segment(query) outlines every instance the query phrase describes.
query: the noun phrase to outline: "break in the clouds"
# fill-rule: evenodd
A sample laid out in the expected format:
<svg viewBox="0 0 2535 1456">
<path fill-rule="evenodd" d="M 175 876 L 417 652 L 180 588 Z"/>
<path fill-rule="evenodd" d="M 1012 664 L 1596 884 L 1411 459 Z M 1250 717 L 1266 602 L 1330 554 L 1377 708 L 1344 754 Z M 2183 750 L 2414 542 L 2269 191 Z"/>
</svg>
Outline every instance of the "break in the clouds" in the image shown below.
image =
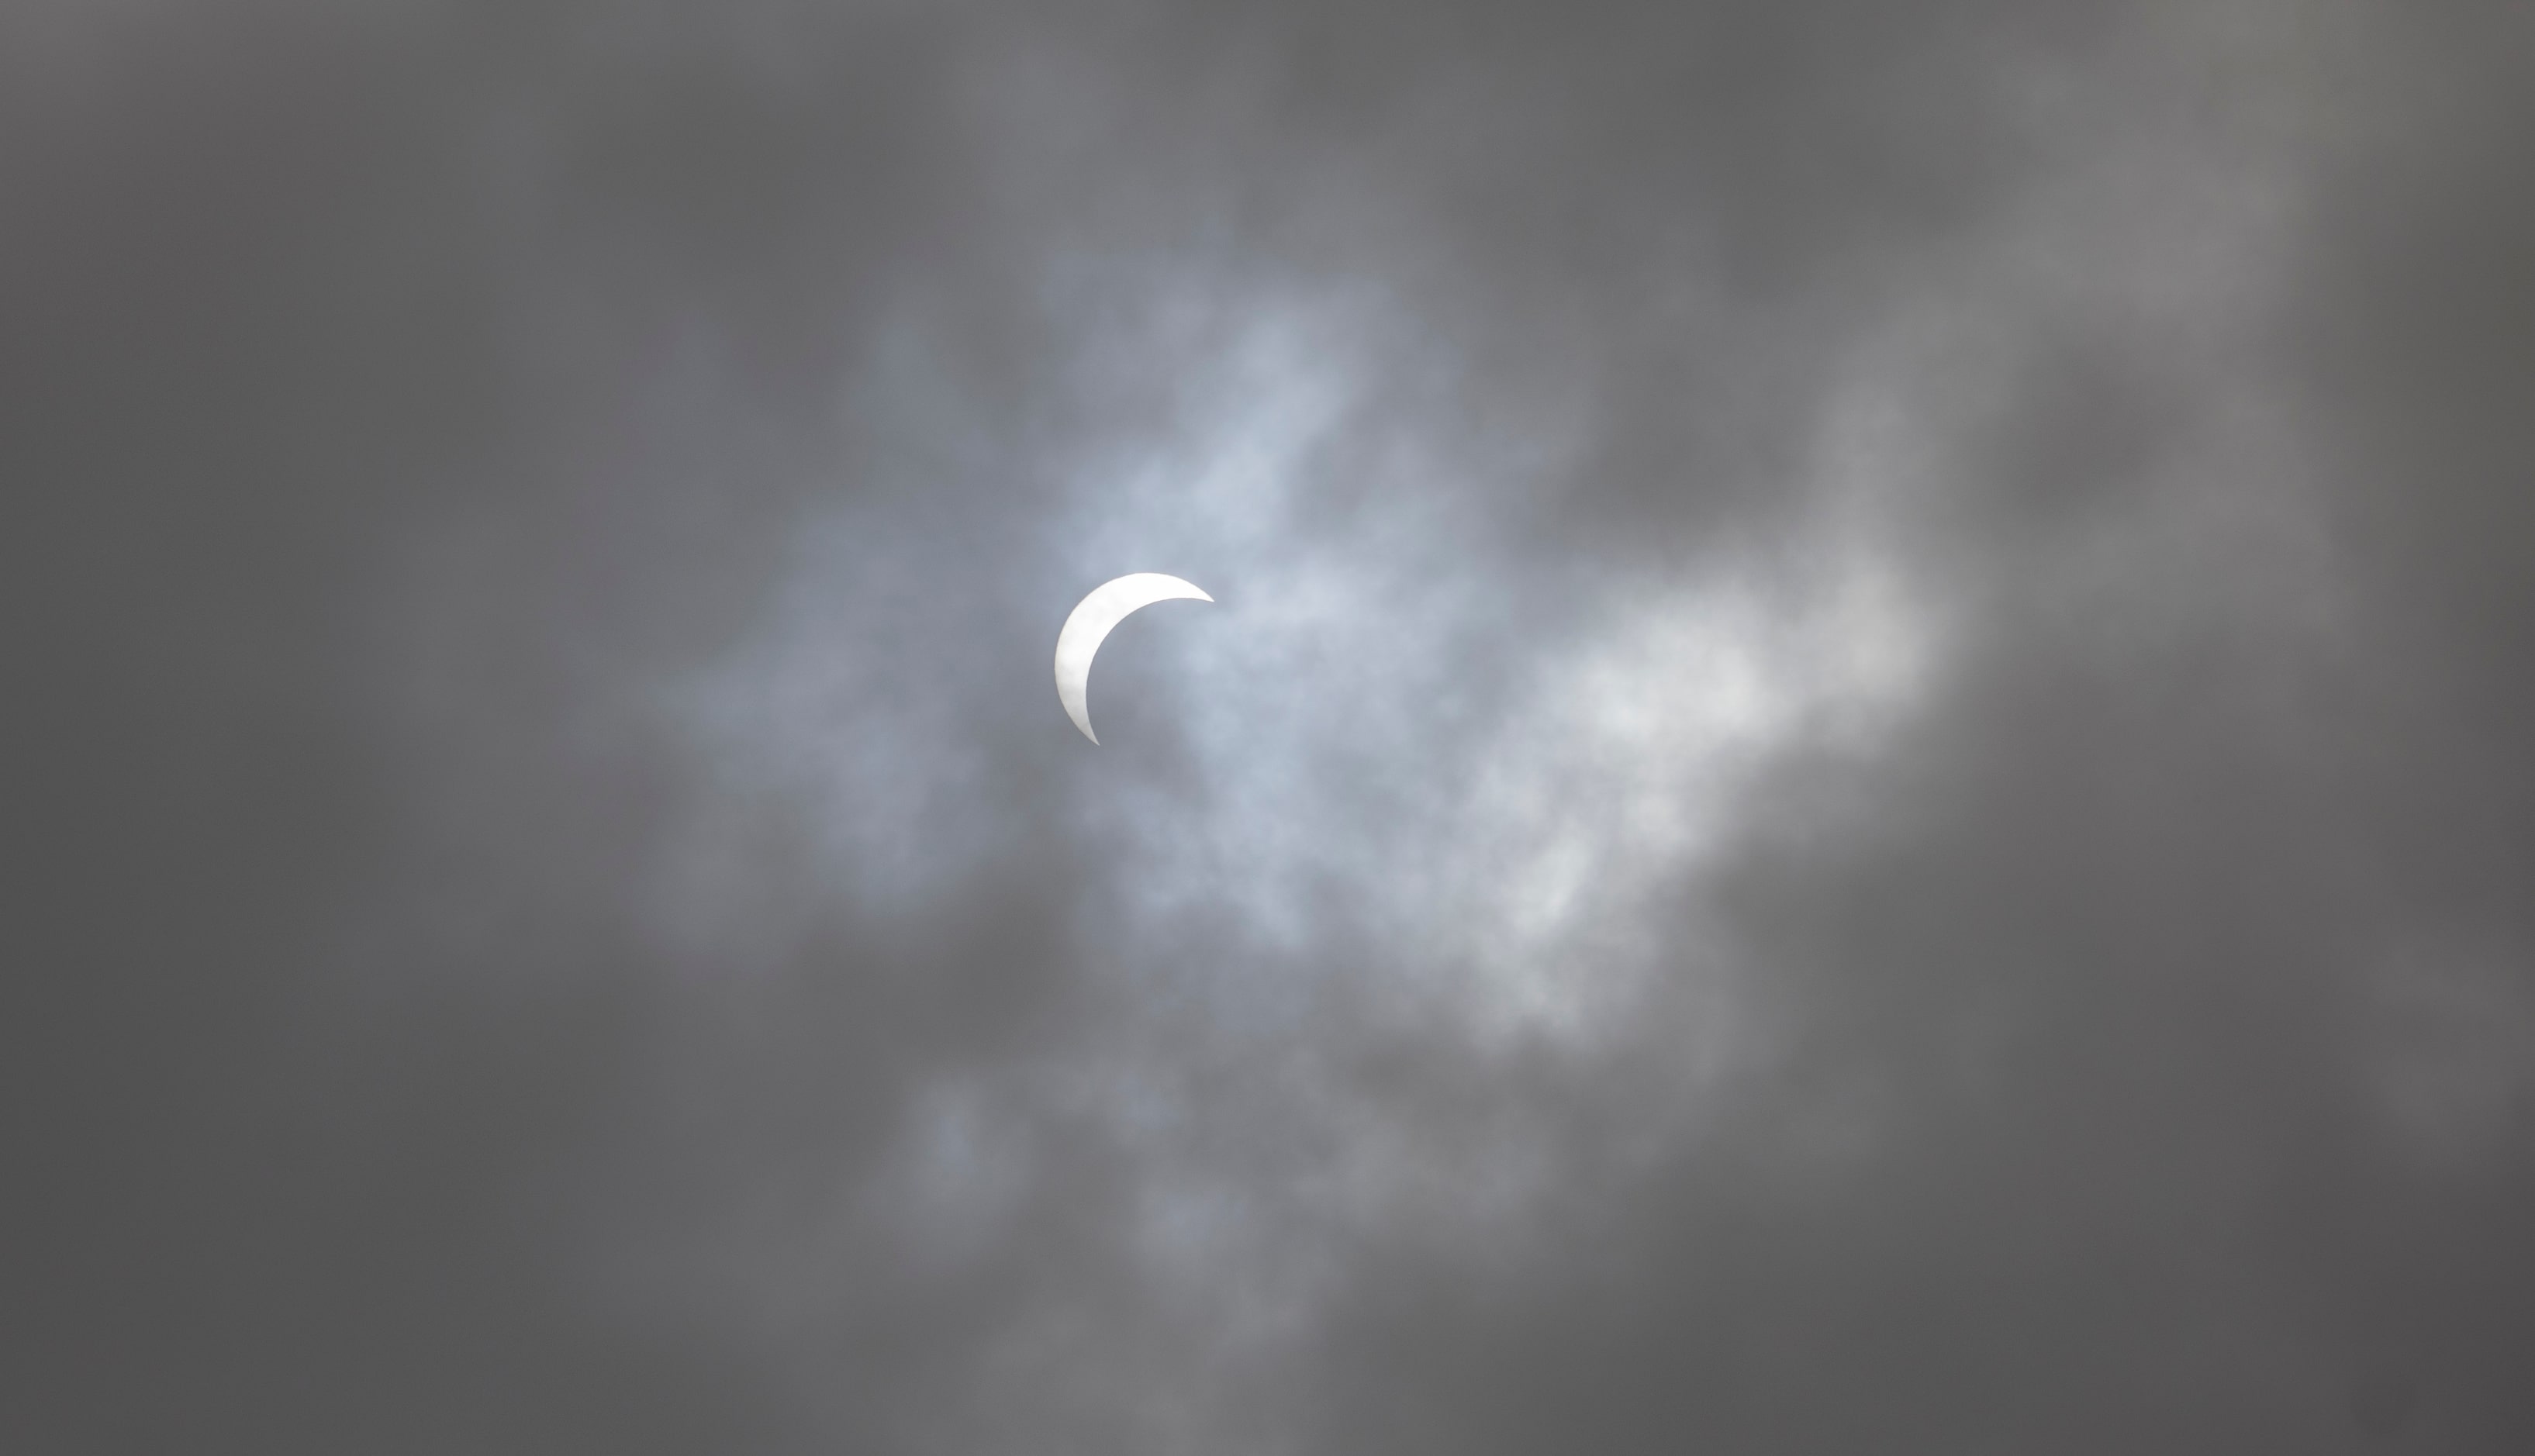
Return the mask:
<svg viewBox="0 0 2535 1456">
<path fill-rule="evenodd" d="M 12 738 L 30 858 L 10 1016 L 31 1207 L 9 1428 L 42 1450 L 1204 1451 L 2503 1451 L 2531 1436 L 2535 1046 L 2525 585 L 2525 23 L 2474 4 L 1459 6 L 23 6 L 0 26 L 11 618 L 30 647 Z M 1138 570 L 1184 576 L 1216 600 L 1135 615 L 1100 651 L 1096 750 L 1067 723 L 1046 667 L 1064 614 L 1095 583 Z"/>
</svg>

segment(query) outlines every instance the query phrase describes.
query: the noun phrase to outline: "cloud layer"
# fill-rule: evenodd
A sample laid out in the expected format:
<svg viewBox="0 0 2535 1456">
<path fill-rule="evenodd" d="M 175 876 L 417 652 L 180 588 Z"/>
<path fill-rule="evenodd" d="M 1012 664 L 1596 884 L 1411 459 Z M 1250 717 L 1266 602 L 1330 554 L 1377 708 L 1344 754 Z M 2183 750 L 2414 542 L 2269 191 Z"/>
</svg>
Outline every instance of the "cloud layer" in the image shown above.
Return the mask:
<svg viewBox="0 0 2535 1456">
<path fill-rule="evenodd" d="M 2522 399 L 2530 325 L 2524 22 L 2498 5 L 1575 7 L 37 4 L 0 20 L 0 305 L 25 862 L 8 1025 L 31 1205 L 6 1426 L 39 1449 L 1158 1452 L 2512 1450 L 2535 1438 L 2521 1357 L 2535 1340 L 2535 928 L 2521 902 L 2535 826 Z M 1101 651 L 1094 750 L 1057 709 L 1046 655 L 1075 599 L 1127 571 L 1179 574 L 1216 597 L 1137 614 Z"/>
</svg>

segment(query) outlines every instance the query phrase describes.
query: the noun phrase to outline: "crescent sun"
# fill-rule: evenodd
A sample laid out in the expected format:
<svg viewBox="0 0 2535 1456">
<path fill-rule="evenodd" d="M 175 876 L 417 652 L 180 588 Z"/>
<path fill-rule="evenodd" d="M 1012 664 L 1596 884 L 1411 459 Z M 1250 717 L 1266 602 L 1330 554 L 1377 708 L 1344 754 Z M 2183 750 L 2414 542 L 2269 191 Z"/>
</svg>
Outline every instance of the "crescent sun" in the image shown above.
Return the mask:
<svg viewBox="0 0 2535 1456">
<path fill-rule="evenodd" d="M 1213 600 L 1206 592 L 1180 578 L 1162 574 L 1141 573 L 1118 577 L 1095 588 L 1075 607 L 1061 630 L 1055 649 L 1054 671 L 1061 703 L 1074 724 L 1096 746 L 1098 741 L 1089 721 L 1087 703 L 1087 678 L 1096 651 L 1111 630 L 1129 614 L 1153 602 L 1172 599 Z"/>
</svg>

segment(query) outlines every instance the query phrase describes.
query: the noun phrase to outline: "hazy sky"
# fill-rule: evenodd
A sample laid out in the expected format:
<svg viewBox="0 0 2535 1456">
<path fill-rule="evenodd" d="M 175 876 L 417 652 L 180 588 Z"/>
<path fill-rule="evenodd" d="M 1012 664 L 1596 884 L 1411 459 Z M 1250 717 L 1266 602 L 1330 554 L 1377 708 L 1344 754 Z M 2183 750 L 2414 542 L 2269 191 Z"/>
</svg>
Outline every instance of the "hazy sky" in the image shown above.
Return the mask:
<svg viewBox="0 0 2535 1456">
<path fill-rule="evenodd" d="M 2535 1448 L 2535 10 L 2504 3 L 980 3 L 13 0 L 0 13 L 0 569 L 8 633 L 7 1200 L 0 1446 L 32 1452 L 1535 1456 L 1539 1453 L 2502 1453 Z M 1093 673 L 1094 749 L 1060 710 L 1048 660 L 1066 611 L 1100 580 L 1149 570 L 1210 591 L 1129 618 Z"/>
</svg>

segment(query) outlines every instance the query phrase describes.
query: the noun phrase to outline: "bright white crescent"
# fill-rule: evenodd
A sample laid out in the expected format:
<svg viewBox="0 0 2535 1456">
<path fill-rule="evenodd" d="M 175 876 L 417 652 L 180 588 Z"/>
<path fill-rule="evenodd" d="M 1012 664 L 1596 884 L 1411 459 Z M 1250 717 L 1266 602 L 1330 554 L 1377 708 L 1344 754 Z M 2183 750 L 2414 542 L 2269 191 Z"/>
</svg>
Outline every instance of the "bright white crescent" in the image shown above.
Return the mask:
<svg viewBox="0 0 2535 1456">
<path fill-rule="evenodd" d="M 1097 740 L 1087 715 L 1087 678 L 1096 650 L 1115 626 L 1132 612 L 1156 601 L 1175 599 L 1213 600 L 1205 591 L 1180 578 L 1162 574 L 1141 573 L 1115 578 L 1094 589 L 1077 605 L 1062 628 L 1055 650 L 1054 669 L 1060 699 L 1071 720 L 1096 746 Z"/>
</svg>

